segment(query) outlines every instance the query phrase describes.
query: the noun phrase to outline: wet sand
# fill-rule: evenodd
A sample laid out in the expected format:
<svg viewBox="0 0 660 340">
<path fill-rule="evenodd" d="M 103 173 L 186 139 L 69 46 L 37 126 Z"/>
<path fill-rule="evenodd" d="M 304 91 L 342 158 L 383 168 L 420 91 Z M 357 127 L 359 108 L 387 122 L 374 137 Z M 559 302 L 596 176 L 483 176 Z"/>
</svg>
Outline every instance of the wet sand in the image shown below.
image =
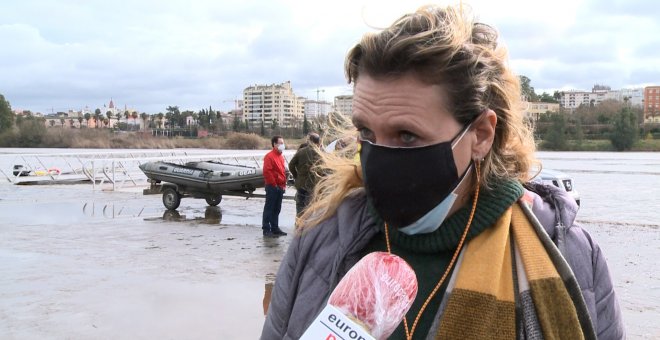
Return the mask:
<svg viewBox="0 0 660 340">
<path fill-rule="evenodd" d="M 629 339 L 660 339 L 660 263 L 658 259 L 660 252 L 660 230 L 657 225 L 603 224 L 591 224 L 583 223 L 585 227 L 600 246 L 607 261 L 613 279 L 615 290 L 622 309 L 623 317 Z"/>
<path fill-rule="evenodd" d="M 257 339 L 264 320 L 264 294 L 266 285 L 271 283 L 290 238 L 263 239 L 260 228 L 263 200 L 225 197 L 219 208 L 207 207 L 203 200 L 184 199 L 177 215 L 163 209 L 159 195 L 144 196 L 138 192 L 92 192 L 90 185 L 57 186 L 19 186 L 1 185 L 0 190 L 0 332 L 2 339 L 40 339 L 44 338 L 91 339 L 149 339 L 160 338 L 183 339 Z M 295 207 L 293 201 L 284 201 L 281 222 L 284 231 L 292 229 Z"/>
<path fill-rule="evenodd" d="M 184 199 L 177 213 L 166 212 L 159 195 L 144 196 L 139 189 L 116 192 L 92 191 L 90 185 L 37 186 L 0 186 L 0 334 L 3 339 L 151 339 L 156 338 L 179 339 L 258 339 L 264 319 L 265 302 L 281 259 L 291 238 L 263 239 L 260 228 L 263 200 L 225 197 L 218 208 L 209 208 L 203 200 Z M 660 338 L 660 266 L 655 259 L 660 252 L 660 233 L 656 226 L 604 225 L 587 223 L 586 227 L 601 245 L 610 265 L 621 302 L 630 338 Z M 281 216 L 282 229 L 289 232 L 294 225 L 295 202 L 284 200 Z"/>
</svg>

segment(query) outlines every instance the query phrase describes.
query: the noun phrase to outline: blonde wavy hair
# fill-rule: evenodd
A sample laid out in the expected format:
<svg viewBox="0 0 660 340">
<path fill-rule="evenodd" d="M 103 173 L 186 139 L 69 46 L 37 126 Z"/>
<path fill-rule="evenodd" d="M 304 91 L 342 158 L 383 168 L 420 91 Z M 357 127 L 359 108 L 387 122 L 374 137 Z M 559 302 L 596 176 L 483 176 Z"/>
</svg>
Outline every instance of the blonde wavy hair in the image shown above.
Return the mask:
<svg viewBox="0 0 660 340">
<path fill-rule="evenodd" d="M 365 34 L 360 41 L 348 54 L 345 64 L 345 71 L 349 83 L 356 84 L 361 74 L 388 79 L 412 73 L 428 84 L 441 85 L 447 92 L 449 100 L 447 106 L 459 123 L 468 124 L 489 108 L 497 114 L 497 123 L 492 148 L 482 161 L 481 182 L 485 190 L 491 188 L 490 184 L 501 179 L 516 179 L 524 182 L 529 179 L 528 171 L 536 162 L 534 157 L 535 147 L 531 129 L 524 121 L 520 99 L 520 86 L 518 77 L 512 73 L 507 63 L 507 50 L 497 43 L 498 34 L 495 29 L 483 23 L 475 22 L 469 8 L 425 6 L 413 13 L 405 15 L 380 32 Z M 296 223 L 300 230 L 313 226 L 333 215 L 342 201 L 352 191 L 363 186 L 360 163 L 353 156 L 357 153 L 356 130 L 349 131 L 351 124 L 346 120 L 340 120 L 334 124 L 334 129 L 340 136 L 344 131 L 343 140 L 352 142 L 339 153 L 324 154 L 318 166 L 318 170 L 327 174 L 319 183 L 315 189 L 312 202 Z"/>
</svg>

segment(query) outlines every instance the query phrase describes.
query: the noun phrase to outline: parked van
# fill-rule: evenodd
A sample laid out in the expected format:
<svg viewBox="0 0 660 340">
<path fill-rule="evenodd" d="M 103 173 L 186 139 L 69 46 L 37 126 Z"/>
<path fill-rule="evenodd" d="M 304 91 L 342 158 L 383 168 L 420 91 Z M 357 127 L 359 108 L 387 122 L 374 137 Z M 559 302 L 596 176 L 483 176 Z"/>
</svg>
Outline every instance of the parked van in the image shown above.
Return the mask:
<svg viewBox="0 0 660 340">
<path fill-rule="evenodd" d="M 579 207 L 580 204 L 580 197 L 579 193 L 576 189 L 573 180 L 566 174 L 562 172 L 555 170 L 547 169 L 543 169 L 537 176 L 532 179 L 532 181 L 555 186 L 565 191 L 574 198 Z"/>
</svg>

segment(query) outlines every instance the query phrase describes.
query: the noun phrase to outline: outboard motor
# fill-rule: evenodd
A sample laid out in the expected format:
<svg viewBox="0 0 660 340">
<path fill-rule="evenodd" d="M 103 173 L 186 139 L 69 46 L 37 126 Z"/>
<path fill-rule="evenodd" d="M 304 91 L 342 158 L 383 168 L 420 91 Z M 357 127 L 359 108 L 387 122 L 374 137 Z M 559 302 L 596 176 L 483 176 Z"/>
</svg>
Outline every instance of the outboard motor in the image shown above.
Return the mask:
<svg viewBox="0 0 660 340">
<path fill-rule="evenodd" d="M 28 176 L 30 172 L 28 169 L 27 171 L 23 165 L 14 165 L 13 168 L 13 175 L 16 176 Z"/>
</svg>

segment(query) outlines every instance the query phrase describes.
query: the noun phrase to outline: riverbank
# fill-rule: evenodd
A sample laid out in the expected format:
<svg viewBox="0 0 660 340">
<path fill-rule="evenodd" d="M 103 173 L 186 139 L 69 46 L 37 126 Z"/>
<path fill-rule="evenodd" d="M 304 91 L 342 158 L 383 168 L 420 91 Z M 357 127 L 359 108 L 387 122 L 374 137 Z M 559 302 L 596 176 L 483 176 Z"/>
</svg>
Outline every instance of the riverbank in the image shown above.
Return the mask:
<svg viewBox="0 0 660 340">
<path fill-rule="evenodd" d="M 606 139 L 600 140 L 584 140 L 580 141 L 576 140 L 566 140 L 566 149 L 558 150 L 550 150 L 546 148 L 543 148 L 543 140 L 537 141 L 537 144 L 539 151 L 590 151 L 616 152 L 616 151 L 611 142 Z M 634 152 L 656 152 L 660 151 L 660 140 L 654 139 L 645 139 L 637 141 L 629 151 Z"/>
<path fill-rule="evenodd" d="M 38 137 L 34 136 L 28 139 L 13 139 L 9 136 L 1 136 L 0 141 L 0 147 L 49 148 L 96 149 L 165 149 L 188 148 L 244 150 L 265 150 L 270 149 L 270 137 L 263 137 L 253 133 L 241 133 L 229 132 L 221 136 L 213 136 L 201 138 L 196 138 L 153 136 L 147 131 L 112 131 L 108 129 L 71 129 L 51 128 L 46 130 L 44 134 Z M 296 147 L 303 142 L 303 138 L 289 138 L 285 136 L 286 144 Z"/>
<path fill-rule="evenodd" d="M 0 147 L 60 148 L 97 149 L 163 149 L 186 148 L 219 149 L 250 150 L 265 150 L 270 149 L 270 139 L 253 133 L 241 133 L 229 132 L 222 136 L 213 136 L 201 138 L 194 138 L 153 136 L 147 131 L 118 131 L 114 132 L 108 129 L 72 129 L 50 128 L 39 138 L 33 138 L 19 141 L 0 136 Z M 538 151 L 616 151 L 608 139 L 599 140 L 566 140 L 566 149 L 558 150 L 551 150 L 543 147 L 543 140 L 536 140 Z M 639 139 L 629 151 L 638 152 L 660 152 L 660 139 Z M 295 147 L 304 142 L 304 138 L 292 138 L 285 136 L 286 144 Z"/>
</svg>

